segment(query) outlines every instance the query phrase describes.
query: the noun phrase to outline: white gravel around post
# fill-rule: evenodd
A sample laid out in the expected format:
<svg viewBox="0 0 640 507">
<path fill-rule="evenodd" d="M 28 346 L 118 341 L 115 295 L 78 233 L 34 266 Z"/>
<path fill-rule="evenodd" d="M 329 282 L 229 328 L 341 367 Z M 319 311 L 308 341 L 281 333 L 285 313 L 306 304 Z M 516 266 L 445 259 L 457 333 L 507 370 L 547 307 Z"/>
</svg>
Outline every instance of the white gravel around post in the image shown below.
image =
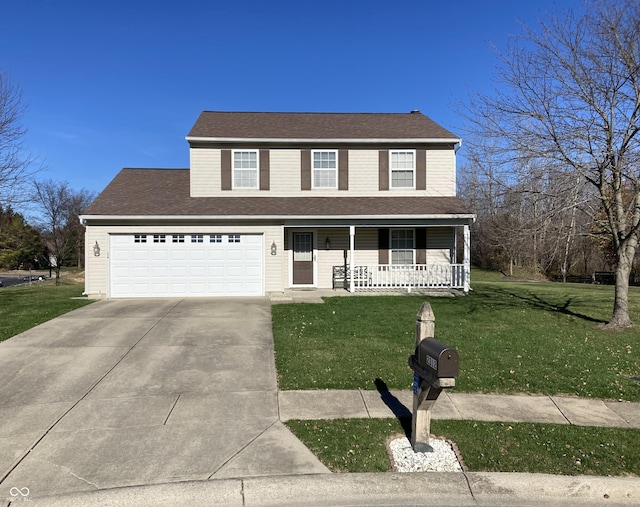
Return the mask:
<svg viewBox="0 0 640 507">
<path fill-rule="evenodd" d="M 429 444 L 433 448 L 433 452 L 419 453 L 414 452 L 409 439 L 403 436 L 390 440 L 388 446 L 391 457 L 394 470 L 398 472 L 462 472 L 463 470 L 455 452 L 450 443 L 443 439 L 430 438 Z"/>
</svg>

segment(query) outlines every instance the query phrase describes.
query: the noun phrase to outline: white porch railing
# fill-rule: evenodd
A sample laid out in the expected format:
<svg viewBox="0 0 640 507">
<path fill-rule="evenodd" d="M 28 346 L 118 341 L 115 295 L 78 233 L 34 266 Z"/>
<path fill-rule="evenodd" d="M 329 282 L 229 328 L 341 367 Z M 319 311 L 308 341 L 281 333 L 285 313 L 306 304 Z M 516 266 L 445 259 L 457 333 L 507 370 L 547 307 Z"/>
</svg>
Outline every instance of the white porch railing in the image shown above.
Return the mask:
<svg viewBox="0 0 640 507">
<path fill-rule="evenodd" d="M 413 289 L 448 288 L 463 289 L 465 285 L 465 273 L 464 264 L 433 264 L 427 265 L 416 264 L 412 265 L 356 265 L 354 271 L 354 289 L 405 289 L 409 291 Z M 350 282 L 350 271 L 346 281 L 347 288 Z"/>
</svg>

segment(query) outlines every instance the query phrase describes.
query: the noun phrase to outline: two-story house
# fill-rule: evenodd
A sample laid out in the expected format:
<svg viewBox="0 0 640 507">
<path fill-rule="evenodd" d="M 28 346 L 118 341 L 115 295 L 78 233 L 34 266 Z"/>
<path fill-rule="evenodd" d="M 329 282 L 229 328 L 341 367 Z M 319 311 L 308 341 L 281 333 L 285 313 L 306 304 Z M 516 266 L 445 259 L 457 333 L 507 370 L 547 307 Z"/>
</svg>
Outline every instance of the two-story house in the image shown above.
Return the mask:
<svg viewBox="0 0 640 507">
<path fill-rule="evenodd" d="M 456 196 L 456 151 L 462 141 L 418 111 L 402 114 L 204 112 L 200 116 L 186 138 L 190 149 L 190 169 L 123 169 L 80 217 L 86 228 L 86 292 L 90 297 L 257 296 L 298 288 L 341 288 L 352 291 L 378 289 L 452 288 L 469 289 L 469 226 L 475 218 Z"/>
</svg>

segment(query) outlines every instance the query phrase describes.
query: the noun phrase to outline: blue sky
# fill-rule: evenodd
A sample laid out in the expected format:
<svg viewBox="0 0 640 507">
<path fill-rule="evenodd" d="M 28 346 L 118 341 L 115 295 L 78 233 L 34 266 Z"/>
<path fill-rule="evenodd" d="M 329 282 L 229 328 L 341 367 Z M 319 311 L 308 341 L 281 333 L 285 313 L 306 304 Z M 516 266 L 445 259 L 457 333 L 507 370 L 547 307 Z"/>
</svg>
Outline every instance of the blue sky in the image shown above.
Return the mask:
<svg viewBox="0 0 640 507">
<path fill-rule="evenodd" d="M 402 112 L 418 109 L 458 135 L 462 119 L 455 113 L 455 104 L 476 90 L 489 91 L 497 60 L 492 45 L 504 49 L 508 35 L 520 32 L 519 20 L 533 26 L 546 12 L 581 7 L 581 0 L 460 0 L 453 2 L 426 0 L 259 1 L 245 0 L 224 1 L 10 0 L 2 6 L 3 27 L 0 33 L 0 66 L 21 86 L 27 110 L 25 148 L 47 167 L 41 177 L 70 182 L 73 188 L 100 192 L 123 167 L 188 167 L 188 145 L 184 138 L 202 110 L 243 111 Z"/>
</svg>

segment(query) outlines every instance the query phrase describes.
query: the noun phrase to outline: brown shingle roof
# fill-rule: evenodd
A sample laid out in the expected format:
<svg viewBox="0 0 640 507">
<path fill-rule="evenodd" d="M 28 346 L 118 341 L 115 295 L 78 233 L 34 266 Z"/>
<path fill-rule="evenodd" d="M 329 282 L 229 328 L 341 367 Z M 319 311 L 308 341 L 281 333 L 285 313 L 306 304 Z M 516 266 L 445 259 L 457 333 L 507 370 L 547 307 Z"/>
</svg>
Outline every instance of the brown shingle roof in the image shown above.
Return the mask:
<svg viewBox="0 0 640 507">
<path fill-rule="evenodd" d="M 454 142 L 458 140 L 456 136 L 419 112 L 407 113 L 281 113 L 259 112 L 223 112 L 203 111 L 187 137 L 198 138 L 298 139 L 445 139 Z"/>
<path fill-rule="evenodd" d="M 189 169 L 123 169 L 87 209 L 82 215 L 137 216 L 219 216 L 250 217 L 325 216 L 330 217 L 351 216 L 436 215 L 471 214 L 467 207 L 456 197 L 300 197 L 190 197 Z"/>
</svg>

